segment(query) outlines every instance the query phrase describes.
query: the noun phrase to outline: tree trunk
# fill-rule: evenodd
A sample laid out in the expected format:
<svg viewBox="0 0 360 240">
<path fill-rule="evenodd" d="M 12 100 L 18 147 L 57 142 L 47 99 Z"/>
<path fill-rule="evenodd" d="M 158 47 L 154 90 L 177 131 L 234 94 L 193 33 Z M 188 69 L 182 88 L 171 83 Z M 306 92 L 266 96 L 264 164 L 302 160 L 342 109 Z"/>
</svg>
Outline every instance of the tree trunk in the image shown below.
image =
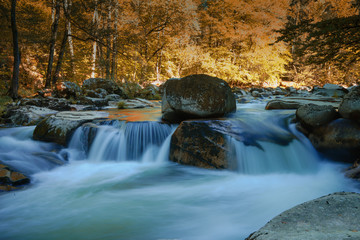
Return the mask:
<svg viewBox="0 0 360 240">
<path fill-rule="evenodd" d="M 117 30 L 118 30 L 117 26 L 118 22 L 117 23 L 118 13 L 118 1 L 116 1 L 115 4 L 115 8 L 114 25 L 113 43 L 112 50 L 112 56 L 111 73 L 111 79 L 114 80 L 116 76 L 116 70 L 117 50 Z"/>
<path fill-rule="evenodd" d="M 95 78 L 96 65 L 97 47 L 97 41 L 98 23 L 98 4 L 97 0 L 95 2 L 95 6 L 93 18 L 93 23 L 95 30 L 95 38 L 96 38 L 93 43 L 92 61 L 92 68 L 91 77 L 94 78 Z"/>
<path fill-rule="evenodd" d="M 68 34 L 67 23 L 65 23 L 65 29 L 63 38 L 59 54 L 58 59 L 58 60 L 55 72 L 53 77 L 52 82 L 53 87 L 54 87 L 59 77 L 60 72 L 63 60 L 64 54 L 66 49 L 66 45 L 68 38 Z"/>
<path fill-rule="evenodd" d="M 54 21 L 52 25 L 52 32 L 50 42 L 50 48 L 48 64 L 46 75 L 46 79 L 45 88 L 50 88 L 51 86 L 52 67 L 54 58 L 54 54 L 56 38 L 57 34 L 58 26 L 60 15 L 60 0 L 56 0 L 55 7 L 55 17 Z"/>
<path fill-rule="evenodd" d="M 106 75 L 106 79 L 110 79 L 110 64 L 111 46 L 111 13 L 112 11 L 111 0 L 109 0 L 108 10 L 107 27 L 107 37 L 106 56 L 105 69 Z"/>
<path fill-rule="evenodd" d="M 70 15 L 71 17 L 72 4 L 72 0 L 64 0 L 64 9 L 66 12 L 67 18 L 66 16 L 67 28 L 67 38 L 69 46 L 70 56 L 70 61 L 71 73 L 73 76 L 74 72 L 74 49 L 72 36 L 71 23 L 69 19 Z"/>
<path fill-rule="evenodd" d="M 13 100 L 18 99 L 19 75 L 20 56 L 20 52 L 18 44 L 18 34 L 16 22 L 16 0 L 12 0 L 11 3 L 11 26 L 13 38 L 13 49 L 14 59 L 13 72 L 11 84 L 9 91 L 9 95 Z"/>
</svg>

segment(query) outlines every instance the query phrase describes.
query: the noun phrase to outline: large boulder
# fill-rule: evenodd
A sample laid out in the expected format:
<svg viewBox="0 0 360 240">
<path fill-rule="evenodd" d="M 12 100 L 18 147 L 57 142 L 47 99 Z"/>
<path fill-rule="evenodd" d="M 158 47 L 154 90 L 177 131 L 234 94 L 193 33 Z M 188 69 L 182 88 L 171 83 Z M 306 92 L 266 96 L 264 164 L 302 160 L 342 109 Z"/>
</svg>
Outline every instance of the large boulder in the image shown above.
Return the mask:
<svg viewBox="0 0 360 240">
<path fill-rule="evenodd" d="M 321 152 L 326 156 L 332 159 L 344 162 L 354 162 L 360 154 L 360 125 L 353 121 L 346 119 L 340 118 L 333 121 L 328 124 L 316 128 L 308 135 L 309 139 L 315 148 Z"/>
<path fill-rule="evenodd" d="M 259 230 L 251 234 L 246 240 L 278 240 L 282 239 L 291 240 L 314 240 L 343 239 L 360 239 L 359 223 L 360 221 L 360 194 L 356 193 L 335 193 L 299 205 L 282 213 L 270 221 L 263 227 Z"/>
<path fill-rule="evenodd" d="M 56 97 L 63 98 L 68 98 L 66 99 L 72 98 L 76 98 L 81 95 L 81 90 L 79 85 L 73 82 L 65 81 L 57 84 L 56 83 L 55 89 L 55 93 Z"/>
<path fill-rule="evenodd" d="M 170 160 L 182 164 L 211 169 L 237 169 L 236 163 L 229 161 L 230 148 L 226 141 L 226 138 L 223 132 L 217 130 L 212 125 L 220 126 L 220 122 L 206 121 L 183 121 L 172 135 L 170 149 Z"/>
<path fill-rule="evenodd" d="M 236 111 L 236 105 L 235 96 L 232 92 L 230 87 L 225 81 L 218 78 L 202 74 L 198 75 L 192 75 L 179 79 L 169 79 L 165 84 L 163 89 L 162 104 L 162 119 L 169 122 L 180 122 L 186 119 L 206 118 L 213 117 L 221 117 L 229 113 Z"/>
<path fill-rule="evenodd" d="M 339 112 L 341 116 L 345 118 L 352 119 L 359 122 L 360 124 L 360 86 L 358 86 L 354 88 L 346 95 L 345 95 L 339 107 Z"/>
<path fill-rule="evenodd" d="M 338 117 L 338 114 L 336 110 L 333 106 L 329 105 L 323 105 L 307 104 L 298 108 L 296 112 L 296 117 L 299 122 L 306 128 L 310 130 L 320 126 L 328 123 L 334 120 Z"/>
<path fill-rule="evenodd" d="M 45 119 L 40 122 L 36 127 L 33 134 L 33 139 L 42 141 L 53 142 L 61 145 L 66 146 L 71 136 L 76 129 L 83 124 L 87 122 L 90 122 L 96 119 L 101 119 L 106 117 L 105 113 L 88 111 L 82 112 L 60 112 Z"/>
<path fill-rule="evenodd" d="M 15 190 L 21 187 L 30 183 L 30 181 L 29 177 L 28 177 L 23 174 L 19 172 L 0 162 L 0 191 L 8 191 Z"/>
<path fill-rule="evenodd" d="M 117 94 L 124 98 L 127 98 L 126 94 L 124 92 L 121 88 L 117 83 L 111 80 L 100 78 L 89 78 L 91 79 L 87 79 L 83 82 L 82 87 L 83 92 L 87 92 L 87 91 L 91 90 L 96 92 L 98 88 L 99 89 L 104 89 L 109 94 Z"/>
</svg>

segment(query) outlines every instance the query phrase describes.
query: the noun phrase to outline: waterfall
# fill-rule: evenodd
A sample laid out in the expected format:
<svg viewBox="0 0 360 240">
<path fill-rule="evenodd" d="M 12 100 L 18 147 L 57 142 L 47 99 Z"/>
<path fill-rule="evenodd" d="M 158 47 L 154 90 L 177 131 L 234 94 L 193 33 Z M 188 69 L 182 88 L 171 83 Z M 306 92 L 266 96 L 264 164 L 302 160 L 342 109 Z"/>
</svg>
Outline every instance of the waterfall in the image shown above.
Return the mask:
<svg viewBox="0 0 360 240">
<path fill-rule="evenodd" d="M 126 122 L 112 121 L 105 124 L 97 126 L 95 130 L 91 130 L 89 126 L 81 127 L 75 132 L 69 145 L 71 160 L 80 160 L 86 158 L 91 161 L 155 161 L 159 161 L 158 158 L 164 160 L 164 152 L 168 152 L 168 150 L 171 134 L 175 128 L 169 125 L 157 122 Z M 91 131 L 95 131 L 95 137 L 90 137 Z"/>
<path fill-rule="evenodd" d="M 238 166 L 238 170 L 240 173 L 249 174 L 280 173 L 294 172 L 301 173 L 306 173 L 316 171 L 317 168 L 318 158 L 316 151 L 312 148 L 307 148 L 306 144 L 297 139 L 292 140 L 288 145 L 280 145 L 272 142 L 258 141 L 259 146 L 247 146 L 242 142 L 240 142 L 230 137 L 229 141 L 233 149 L 234 153 L 232 157 L 235 158 Z"/>
</svg>

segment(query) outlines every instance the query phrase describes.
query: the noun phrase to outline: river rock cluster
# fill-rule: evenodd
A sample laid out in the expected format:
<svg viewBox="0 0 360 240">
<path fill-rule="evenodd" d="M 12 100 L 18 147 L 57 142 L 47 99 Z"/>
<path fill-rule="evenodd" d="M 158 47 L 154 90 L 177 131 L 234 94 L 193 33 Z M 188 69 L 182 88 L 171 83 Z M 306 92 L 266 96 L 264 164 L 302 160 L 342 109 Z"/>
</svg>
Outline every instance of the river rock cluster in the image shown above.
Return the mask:
<svg viewBox="0 0 360 240">
<path fill-rule="evenodd" d="M 105 121 L 107 117 L 97 110 L 107 106 L 116 107 L 120 105 L 133 108 L 155 106 L 148 100 L 157 99 L 162 95 L 162 120 L 168 124 L 179 124 L 171 137 L 169 157 L 171 161 L 181 164 L 210 169 L 223 169 L 234 170 L 238 168 L 237 163 L 231 156 L 232 150 L 228 141 L 229 137 L 248 145 L 260 148 L 256 140 L 268 141 L 286 145 L 295 137 L 290 134 L 278 134 L 279 129 L 274 130 L 274 134 L 263 135 L 260 131 L 247 131 L 257 126 L 249 126 L 238 121 L 233 121 L 223 118 L 236 112 L 236 105 L 256 101 L 267 101 L 266 110 L 288 109 L 294 110 L 297 127 L 311 142 L 316 149 L 329 158 L 355 164 L 346 174 L 348 177 L 360 179 L 360 168 L 358 164 L 360 153 L 360 86 L 347 89 L 340 86 L 328 84 L 322 87 L 296 89 L 291 87 L 285 88 L 250 88 L 246 89 L 232 88 L 224 81 L 218 78 L 200 74 L 177 79 L 170 79 L 160 88 L 150 86 L 143 88 L 136 84 L 121 86 L 110 80 L 95 78 L 85 80 L 81 87 L 74 83 L 66 82 L 59 84 L 54 92 L 40 92 L 36 98 L 23 99 L 8 108 L 3 117 L 6 123 L 12 125 L 36 125 L 33 135 L 34 140 L 46 141 L 66 146 L 75 130 L 81 126 L 90 130 L 89 138 L 94 138 L 97 126 L 94 121 Z M 286 211 L 273 219 L 263 227 L 249 236 L 246 240 L 297 239 L 359 239 L 360 193 L 335 193 L 330 195 L 304 203 Z M 30 178 L 3 163 L 0 162 L 0 191 L 16 190 L 30 183 Z"/>
<path fill-rule="evenodd" d="M 348 93 L 342 99 L 338 106 L 328 105 L 318 105 L 314 103 L 304 105 L 298 108 L 296 112 L 296 118 L 299 123 L 297 128 L 300 130 L 309 138 L 315 148 L 317 149 L 326 156 L 333 159 L 351 163 L 353 163 L 359 160 L 360 152 L 360 87 L 355 87 Z"/>
</svg>

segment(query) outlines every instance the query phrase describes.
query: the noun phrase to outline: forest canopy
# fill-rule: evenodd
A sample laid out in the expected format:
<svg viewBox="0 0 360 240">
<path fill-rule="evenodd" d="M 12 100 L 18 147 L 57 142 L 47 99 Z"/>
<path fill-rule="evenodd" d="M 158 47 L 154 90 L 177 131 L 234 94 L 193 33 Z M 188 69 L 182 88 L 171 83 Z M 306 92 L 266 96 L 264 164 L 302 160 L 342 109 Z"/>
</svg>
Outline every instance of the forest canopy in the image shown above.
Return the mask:
<svg viewBox="0 0 360 240">
<path fill-rule="evenodd" d="M 359 28 L 358 1 L 348 0 L 323 0 L 319 1 L 301 0 L 165 0 L 51 0 L 23 0 L 16 3 L 16 22 L 21 60 L 19 67 L 19 77 L 20 91 L 33 91 L 46 87 L 50 87 L 61 81 L 69 81 L 80 83 L 89 77 L 102 77 L 120 82 L 129 81 L 140 83 L 163 82 L 169 78 L 199 73 L 214 75 L 236 85 L 252 85 L 275 86 L 285 79 L 301 84 L 313 85 L 328 82 L 351 84 L 357 82 L 359 69 Z M 0 23 L 2 31 L 0 42 L 0 89 L 10 89 L 14 60 L 11 10 L 13 1 L 0 0 Z"/>
</svg>

